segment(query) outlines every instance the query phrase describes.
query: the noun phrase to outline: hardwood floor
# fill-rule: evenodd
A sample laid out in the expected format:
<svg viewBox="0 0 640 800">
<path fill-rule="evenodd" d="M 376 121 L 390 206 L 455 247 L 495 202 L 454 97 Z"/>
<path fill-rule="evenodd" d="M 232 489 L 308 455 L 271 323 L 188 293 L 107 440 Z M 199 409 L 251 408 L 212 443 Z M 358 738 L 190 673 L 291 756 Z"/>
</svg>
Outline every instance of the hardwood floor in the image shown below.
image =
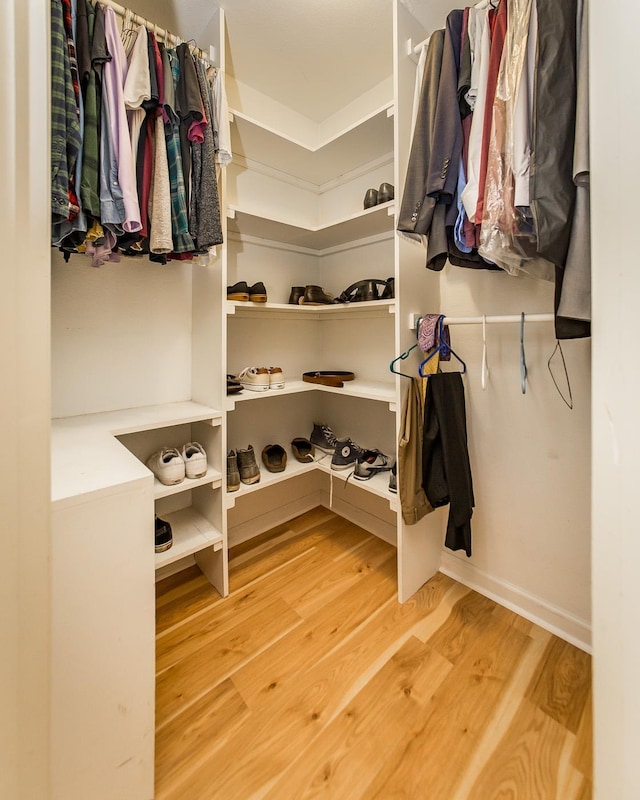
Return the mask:
<svg viewBox="0 0 640 800">
<path fill-rule="evenodd" d="M 422 800 L 586 800 L 592 796 L 590 656 L 440 573 L 403 606 L 396 602 L 395 549 L 321 507 L 230 551 L 230 596 L 223 601 L 195 567 L 158 583 L 157 596 L 156 800 L 223 800 L 325 798 L 345 800 L 364 798 Z"/>
</svg>

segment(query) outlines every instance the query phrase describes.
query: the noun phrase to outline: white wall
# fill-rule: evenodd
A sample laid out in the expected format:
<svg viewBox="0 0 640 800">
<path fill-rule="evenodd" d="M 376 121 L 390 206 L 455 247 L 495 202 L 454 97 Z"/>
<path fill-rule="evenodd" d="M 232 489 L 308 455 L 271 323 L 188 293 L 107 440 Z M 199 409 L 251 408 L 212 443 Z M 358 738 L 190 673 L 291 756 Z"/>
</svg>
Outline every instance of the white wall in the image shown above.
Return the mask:
<svg viewBox="0 0 640 800">
<path fill-rule="evenodd" d="M 638 331 L 637 324 L 640 295 L 640 263 L 633 239 L 637 226 L 637 210 L 632 195 L 640 181 L 637 139 L 640 117 L 637 104 L 629 102 L 629 85 L 637 59 L 640 7 L 632 0 L 621 0 L 614 4 L 591 3 L 591 157 L 593 277 L 593 622 L 594 633 L 595 795 L 598 800 L 634 800 L 640 796 L 640 770 L 637 757 L 640 750 L 640 692 L 637 684 L 640 673 L 640 578 L 640 525 L 637 514 L 640 438 L 637 409 L 640 381 L 637 366 Z"/>
<path fill-rule="evenodd" d="M 47 119 L 48 71 L 48 4 L 42 0 L 4 0 L 0 5 L 0 22 L 5 37 L 0 52 L 0 102 L 5 116 L 0 131 L 0 171 L 3 187 L 0 196 L 0 225 L 2 229 L 2 258 L 0 262 L 0 425 L 3 457 L 0 469 L 0 537 L 3 571 L 0 590 L 0 798 L 49 798 L 49 695 L 50 582 L 49 569 L 50 536 L 49 487 L 49 220 L 50 174 Z"/>
</svg>

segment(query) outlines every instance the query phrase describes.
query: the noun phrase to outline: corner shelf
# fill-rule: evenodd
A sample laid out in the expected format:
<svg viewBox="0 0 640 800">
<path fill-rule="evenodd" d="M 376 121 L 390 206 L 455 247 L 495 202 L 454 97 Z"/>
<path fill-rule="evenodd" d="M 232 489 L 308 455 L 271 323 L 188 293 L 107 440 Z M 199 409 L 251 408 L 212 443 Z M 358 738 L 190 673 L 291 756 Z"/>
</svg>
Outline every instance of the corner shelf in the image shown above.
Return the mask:
<svg viewBox="0 0 640 800">
<path fill-rule="evenodd" d="M 386 383 L 360 380 L 347 381 L 342 388 L 325 386 L 318 384 L 305 382 L 301 380 L 286 380 L 284 389 L 272 390 L 261 392 L 254 392 L 245 389 L 242 393 L 227 396 L 227 411 L 234 411 L 237 402 L 247 402 L 263 400 L 289 394 L 296 394 L 313 391 L 317 391 L 334 394 L 389 403 L 390 407 L 395 406 L 396 398 L 395 385 Z"/>
<path fill-rule="evenodd" d="M 191 507 L 177 511 L 163 515 L 162 519 L 166 521 L 171 525 L 173 537 L 173 546 L 166 551 L 155 555 L 155 566 L 157 570 L 211 546 L 215 552 L 223 547 L 223 535 L 200 514 Z"/>
<path fill-rule="evenodd" d="M 320 251 L 328 248 L 380 234 L 394 232 L 395 199 L 321 226 L 304 226 L 284 220 L 269 218 L 245 209 L 230 207 L 228 213 L 228 230 L 233 233 L 247 235 Z"/>
<path fill-rule="evenodd" d="M 394 314 L 396 309 L 395 299 L 381 300 L 319 306 L 290 304 L 286 303 L 255 303 L 240 301 L 227 301 L 226 312 L 228 317 L 245 318 L 253 317 L 257 315 L 266 314 L 272 318 L 329 319 L 345 319 L 367 317 L 386 317 L 390 314 Z"/>
<path fill-rule="evenodd" d="M 235 109 L 229 111 L 235 128 L 233 132 L 234 154 L 258 162 L 278 171 L 286 173 L 316 185 L 321 185 L 349 171 L 393 153 L 393 102 L 388 102 L 332 137 L 317 144 L 306 144 Z"/>
</svg>

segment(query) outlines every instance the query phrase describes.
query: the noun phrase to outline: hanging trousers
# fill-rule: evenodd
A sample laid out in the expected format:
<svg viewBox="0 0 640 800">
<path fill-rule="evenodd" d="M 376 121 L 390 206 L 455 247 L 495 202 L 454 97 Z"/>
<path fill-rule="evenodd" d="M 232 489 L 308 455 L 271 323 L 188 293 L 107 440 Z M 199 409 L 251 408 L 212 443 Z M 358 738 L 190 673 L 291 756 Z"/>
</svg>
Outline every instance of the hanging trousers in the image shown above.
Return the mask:
<svg viewBox="0 0 640 800">
<path fill-rule="evenodd" d="M 452 550 L 464 549 L 467 556 L 471 556 L 471 518 L 473 513 L 474 501 L 471 471 L 468 453 L 464 391 L 461 374 L 457 372 L 434 374 L 428 378 L 424 417 L 423 444 L 423 487 L 430 504 L 435 508 L 449 504 L 450 508 L 445 541 L 445 546 Z"/>
</svg>

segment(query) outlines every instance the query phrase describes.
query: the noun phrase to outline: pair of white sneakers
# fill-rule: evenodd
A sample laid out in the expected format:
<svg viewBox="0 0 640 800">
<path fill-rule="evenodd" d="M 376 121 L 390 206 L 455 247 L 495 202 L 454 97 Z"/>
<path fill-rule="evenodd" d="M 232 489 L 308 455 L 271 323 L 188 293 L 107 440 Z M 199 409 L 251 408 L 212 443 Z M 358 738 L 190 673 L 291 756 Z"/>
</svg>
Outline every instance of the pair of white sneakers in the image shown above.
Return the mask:
<svg viewBox="0 0 640 800">
<path fill-rule="evenodd" d="M 180 450 L 172 447 L 166 447 L 154 453 L 147 459 L 146 464 L 163 485 L 173 485 L 181 483 L 185 478 L 200 478 L 206 475 L 208 466 L 206 452 L 201 444 L 197 442 L 188 442 Z"/>
<path fill-rule="evenodd" d="M 280 367 L 247 367 L 238 374 L 237 379 L 241 384 L 243 389 L 260 392 L 272 389 L 283 389 L 285 386 L 283 371 Z"/>
</svg>

